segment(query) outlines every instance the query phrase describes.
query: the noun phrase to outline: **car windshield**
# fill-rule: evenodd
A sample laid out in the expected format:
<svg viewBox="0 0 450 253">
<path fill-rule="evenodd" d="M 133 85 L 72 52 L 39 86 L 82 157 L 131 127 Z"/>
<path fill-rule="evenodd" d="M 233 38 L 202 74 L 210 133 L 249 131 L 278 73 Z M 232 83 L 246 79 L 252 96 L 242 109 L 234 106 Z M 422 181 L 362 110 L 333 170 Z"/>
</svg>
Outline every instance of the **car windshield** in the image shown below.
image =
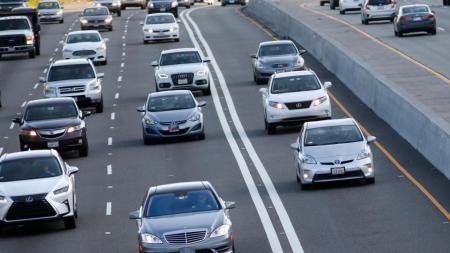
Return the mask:
<svg viewBox="0 0 450 253">
<path fill-rule="evenodd" d="M 13 30 L 26 30 L 31 29 L 27 20 L 23 18 L 20 19 L 8 19 L 0 20 L 0 31 Z"/>
<path fill-rule="evenodd" d="M 25 113 L 25 118 L 24 116 L 25 121 L 34 121 L 47 120 L 67 118 L 76 118 L 78 115 L 78 111 L 73 103 L 57 103 L 49 105 L 34 105 L 28 106 Z"/>
<path fill-rule="evenodd" d="M 59 9 L 59 4 L 56 2 L 42 2 L 38 4 L 37 8 L 40 9 Z"/>
<path fill-rule="evenodd" d="M 332 126 L 322 127 L 307 129 L 305 135 L 305 139 L 304 146 L 314 146 L 329 145 L 347 143 L 358 142 L 363 141 L 362 135 L 358 128 L 354 125 L 340 125 L 338 126 Z"/>
<path fill-rule="evenodd" d="M 95 74 L 93 69 L 91 65 L 89 64 L 77 64 L 73 65 L 54 66 L 50 68 L 48 79 L 49 82 L 56 81 L 68 80 L 81 79 L 90 79 L 95 78 Z"/>
<path fill-rule="evenodd" d="M 298 53 L 297 49 L 296 48 L 293 44 L 281 44 L 279 45 L 272 45 L 262 46 L 259 51 L 259 56 L 262 57 L 268 56 L 283 55 L 294 55 Z"/>
<path fill-rule="evenodd" d="M 88 8 L 84 10 L 83 15 L 84 16 L 96 16 L 105 15 L 109 15 L 109 13 L 108 9 L 103 7 L 98 7 L 100 8 Z"/>
<path fill-rule="evenodd" d="M 387 5 L 391 3 L 391 0 L 369 0 L 369 5 Z"/>
<path fill-rule="evenodd" d="M 195 102 L 191 95 L 187 94 L 182 94 L 178 95 L 172 95 L 164 96 L 150 97 L 148 102 L 148 106 L 147 110 L 151 112 L 156 112 L 176 110 L 180 110 L 194 108 L 195 106 Z"/>
<path fill-rule="evenodd" d="M 424 6 L 414 6 L 410 7 L 404 7 L 402 10 L 403 14 L 407 14 L 422 13 L 428 13 L 429 11 L 428 7 Z"/>
<path fill-rule="evenodd" d="M 196 190 L 194 191 L 180 192 L 172 193 L 158 194 L 151 197 L 148 202 L 145 214 L 146 217 L 156 217 L 169 215 L 173 215 L 185 213 L 205 212 L 206 211 L 219 210 L 219 204 L 217 200 L 213 194 L 210 190 Z"/>
<path fill-rule="evenodd" d="M 299 92 L 304 91 L 317 90 L 321 88 L 321 87 L 317 79 L 314 75 L 300 75 L 302 76 L 297 76 L 277 78 L 273 79 L 271 89 L 271 94 L 276 94 L 292 92 Z"/>
<path fill-rule="evenodd" d="M 184 52 L 170 53 L 163 54 L 161 57 L 160 64 L 162 66 L 170 65 L 183 64 L 197 63 L 201 63 L 203 61 L 202 60 L 198 52 L 192 51 L 188 52 Z"/>
<path fill-rule="evenodd" d="M 148 16 L 146 20 L 146 24 L 162 24 L 175 23 L 175 20 L 173 16 L 169 15 L 158 15 L 156 16 Z"/>
<path fill-rule="evenodd" d="M 100 42 L 101 40 L 99 34 L 95 33 L 82 33 L 78 34 L 72 34 L 68 36 L 66 43 L 69 44 L 85 42 Z"/>
<path fill-rule="evenodd" d="M 53 177 L 60 176 L 62 173 L 58 160 L 54 157 L 37 157 L 35 158 L 31 158 L 11 160 L 0 163 L 0 182 L 8 182 L 15 181 L 36 179 Z"/>
</svg>

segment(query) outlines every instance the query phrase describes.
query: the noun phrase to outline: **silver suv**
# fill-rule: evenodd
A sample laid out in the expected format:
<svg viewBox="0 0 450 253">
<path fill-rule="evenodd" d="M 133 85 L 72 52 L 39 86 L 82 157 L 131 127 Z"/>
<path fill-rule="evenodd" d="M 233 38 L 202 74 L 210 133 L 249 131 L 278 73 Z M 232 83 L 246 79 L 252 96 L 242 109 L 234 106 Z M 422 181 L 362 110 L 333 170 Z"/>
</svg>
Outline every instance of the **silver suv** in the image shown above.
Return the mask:
<svg viewBox="0 0 450 253">
<path fill-rule="evenodd" d="M 361 8 L 361 24 L 368 25 L 370 21 L 389 20 L 393 22 L 395 14 L 396 6 L 396 0 L 365 0 Z"/>
</svg>

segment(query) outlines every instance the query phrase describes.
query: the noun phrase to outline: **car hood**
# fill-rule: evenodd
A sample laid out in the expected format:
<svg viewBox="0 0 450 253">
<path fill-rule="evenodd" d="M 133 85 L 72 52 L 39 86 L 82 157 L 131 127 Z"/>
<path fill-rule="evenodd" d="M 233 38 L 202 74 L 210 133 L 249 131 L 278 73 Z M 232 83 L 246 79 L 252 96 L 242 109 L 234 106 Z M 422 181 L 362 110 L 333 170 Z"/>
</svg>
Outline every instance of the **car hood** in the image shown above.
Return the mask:
<svg viewBox="0 0 450 253">
<path fill-rule="evenodd" d="M 190 72 L 194 73 L 196 72 L 204 69 L 204 64 L 202 63 L 193 63 L 191 64 L 181 64 L 164 66 L 160 66 L 158 70 L 160 73 L 171 74 L 182 73 L 186 73 Z"/>
<path fill-rule="evenodd" d="M 41 9 L 37 11 L 41 14 L 55 14 L 59 12 L 61 10 L 57 9 Z"/>
<path fill-rule="evenodd" d="M 315 146 L 304 146 L 304 153 L 313 157 L 316 159 L 322 159 L 327 158 L 332 160 L 330 161 L 338 160 L 342 160 L 355 159 L 360 151 L 364 150 L 365 146 L 365 142 L 357 142 L 353 143 L 348 143 L 331 145 Z"/>
<path fill-rule="evenodd" d="M 147 117 L 151 117 L 150 118 L 159 122 L 174 122 L 178 121 L 187 120 L 194 114 L 195 110 L 195 108 L 189 108 L 191 109 L 177 110 L 170 111 L 156 112 L 147 112 Z"/>
<path fill-rule="evenodd" d="M 0 31 L 0 36 L 5 35 L 18 35 L 31 34 L 30 30 L 23 29 L 25 30 L 10 30 Z"/>
<path fill-rule="evenodd" d="M 146 29 L 160 30 L 165 29 L 169 29 L 173 27 L 177 27 L 178 29 L 178 25 L 175 23 L 169 23 L 165 24 L 145 24 L 143 28 Z"/>
<path fill-rule="evenodd" d="M 94 82 L 97 80 L 94 78 L 90 79 L 81 79 L 69 80 L 57 81 L 49 82 L 46 84 L 50 87 L 60 87 L 75 86 L 84 85 L 88 85 L 92 82 Z"/>
<path fill-rule="evenodd" d="M 317 90 L 306 91 L 298 92 L 293 92 L 277 94 L 270 94 L 269 100 L 271 101 L 280 102 L 286 103 L 291 102 L 310 101 L 316 99 L 325 95 L 323 89 L 319 89 Z"/>
<path fill-rule="evenodd" d="M 59 186 L 63 187 L 65 182 L 64 176 L 60 176 L 56 177 L 38 179 L 26 180 L 7 182 L 0 182 L 0 195 L 11 196 L 18 196 L 38 194 L 47 193 L 59 187 Z"/>
<path fill-rule="evenodd" d="M 296 55 L 282 55 L 278 56 L 270 56 L 260 57 L 258 60 L 263 64 L 267 64 L 284 63 L 292 63 L 298 61 L 296 60 L 300 58 L 300 56 Z"/>
<path fill-rule="evenodd" d="M 182 232 L 183 230 L 196 229 L 207 229 L 209 233 L 219 226 L 223 225 L 225 220 L 225 214 L 223 210 L 219 210 L 217 211 L 213 211 L 183 214 L 152 218 L 144 218 L 143 220 L 141 232 L 150 233 L 162 238 L 164 233 L 171 232 Z"/>
<path fill-rule="evenodd" d="M 73 50 L 94 50 L 99 47 L 103 45 L 103 43 L 101 42 L 81 42 L 79 43 L 66 44 L 65 43 L 63 51 L 64 49 Z"/>
<path fill-rule="evenodd" d="M 65 118 L 63 119 L 45 120 L 35 121 L 25 122 L 21 129 L 40 129 L 38 130 L 45 129 L 49 129 L 62 128 L 70 126 L 80 125 L 81 123 L 81 119 L 77 118 Z"/>
</svg>

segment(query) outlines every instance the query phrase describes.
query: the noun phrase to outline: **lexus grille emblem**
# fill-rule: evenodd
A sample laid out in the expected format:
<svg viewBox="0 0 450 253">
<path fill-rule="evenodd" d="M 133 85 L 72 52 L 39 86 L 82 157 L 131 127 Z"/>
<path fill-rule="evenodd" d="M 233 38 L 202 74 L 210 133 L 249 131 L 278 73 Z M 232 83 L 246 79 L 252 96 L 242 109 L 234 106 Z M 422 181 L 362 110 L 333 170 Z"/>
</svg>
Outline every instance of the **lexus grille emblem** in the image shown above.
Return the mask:
<svg viewBox="0 0 450 253">
<path fill-rule="evenodd" d="M 25 198 L 25 202 L 28 203 L 30 203 L 34 201 L 33 197 L 31 196 L 29 196 Z"/>
<path fill-rule="evenodd" d="M 296 108 L 301 108 L 302 107 L 302 103 L 296 103 Z"/>
<path fill-rule="evenodd" d="M 336 160 L 335 159 L 334 164 L 337 165 L 341 164 L 340 160 Z"/>
<path fill-rule="evenodd" d="M 9 42 L 14 42 L 14 40 L 12 39 L 10 39 Z"/>
</svg>

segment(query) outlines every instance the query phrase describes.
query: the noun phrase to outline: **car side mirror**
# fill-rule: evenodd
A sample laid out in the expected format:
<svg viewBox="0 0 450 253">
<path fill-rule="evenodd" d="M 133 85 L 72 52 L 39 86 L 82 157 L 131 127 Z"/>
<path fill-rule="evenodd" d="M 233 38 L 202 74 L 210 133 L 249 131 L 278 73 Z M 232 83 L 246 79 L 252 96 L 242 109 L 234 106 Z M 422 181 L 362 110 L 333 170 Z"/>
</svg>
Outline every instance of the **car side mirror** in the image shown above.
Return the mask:
<svg viewBox="0 0 450 253">
<path fill-rule="evenodd" d="M 160 66 L 159 65 L 157 61 L 156 61 L 152 61 L 151 65 L 154 67 Z"/>
<path fill-rule="evenodd" d="M 324 87 L 327 89 L 331 87 L 332 87 L 332 83 L 328 81 L 324 82 Z"/>
<path fill-rule="evenodd" d="M 104 38 L 103 41 L 106 42 L 104 43 L 109 42 L 109 38 Z"/>
<path fill-rule="evenodd" d="M 299 52 L 300 55 L 302 55 L 306 53 L 307 51 L 304 49 L 300 49 Z"/>
<path fill-rule="evenodd" d="M 39 79 L 39 83 L 43 84 L 46 83 L 46 78 L 44 77 L 40 77 Z"/>
<path fill-rule="evenodd" d="M 297 151 L 299 151 L 299 145 L 296 141 L 296 143 L 292 143 L 290 146 L 291 149 Z"/>
<path fill-rule="evenodd" d="M 11 121 L 13 122 L 21 125 L 22 123 L 22 122 L 21 118 L 15 118 Z"/>
<path fill-rule="evenodd" d="M 140 214 L 139 210 L 135 210 L 137 211 L 130 212 L 129 215 L 129 219 L 136 220 L 141 218 L 140 215 Z"/>
<path fill-rule="evenodd" d="M 82 111 L 81 118 L 83 119 L 87 117 L 92 115 L 91 111 Z"/>
<path fill-rule="evenodd" d="M 69 166 L 67 170 L 68 175 L 71 175 L 77 173 L 79 171 L 78 167 L 73 166 Z"/>
<path fill-rule="evenodd" d="M 199 102 L 198 103 L 198 107 L 203 107 L 207 105 L 207 102 L 205 101 L 201 101 Z"/>
<path fill-rule="evenodd" d="M 136 107 L 136 110 L 139 112 L 145 112 L 145 107 L 143 106 L 138 106 L 140 107 Z"/>
<path fill-rule="evenodd" d="M 249 56 L 253 59 L 256 59 L 257 58 L 256 54 L 252 54 Z"/>
<path fill-rule="evenodd" d="M 144 24 L 144 22 L 141 21 L 140 24 L 142 27 Z"/>
<path fill-rule="evenodd" d="M 260 88 L 259 91 L 261 93 L 264 95 L 267 95 L 268 91 L 267 88 Z"/>
<path fill-rule="evenodd" d="M 368 136 L 367 139 L 367 143 L 369 143 L 369 144 L 374 142 L 375 140 L 376 142 L 376 137 L 374 136 Z"/>
<path fill-rule="evenodd" d="M 205 57 L 203 60 L 204 63 L 207 63 L 211 61 L 209 58 Z"/>
<path fill-rule="evenodd" d="M 100 79 L 104 78 L 104 73 L 97 73 L 97 78 L 101 78 Z"/>
<path fill-rule="evenodd" d="M 236 206 L 235 202 L 230 201 L 226 201 L 225 204 L 225 209 L 232 209 L 236 208 Z"/>
</svg>

